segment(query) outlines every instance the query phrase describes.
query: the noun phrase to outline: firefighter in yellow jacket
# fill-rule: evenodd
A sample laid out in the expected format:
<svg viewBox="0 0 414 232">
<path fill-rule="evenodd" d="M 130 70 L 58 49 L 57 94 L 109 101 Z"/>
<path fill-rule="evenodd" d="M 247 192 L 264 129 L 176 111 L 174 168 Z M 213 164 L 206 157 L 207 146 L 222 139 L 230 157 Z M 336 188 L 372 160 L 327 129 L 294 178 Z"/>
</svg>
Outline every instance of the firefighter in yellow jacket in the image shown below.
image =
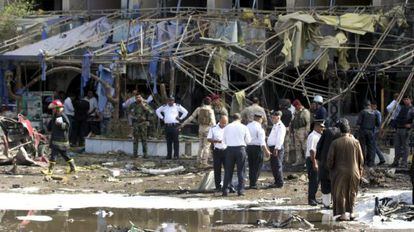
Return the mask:
<svg viewBox="0 0 414 232">
<path fill-rule="evenodd" d="M 208 132 L 211 126 L 215 125 L 216 123 L 214 112 L 211 106 L 211 98 L 206 96 L 203 100 L 203 105 L 195 109 L 191 116 L 184 121 L 180 127 L 180 129 L 195 119 L 197 119 L 199 126 L 199 144 L 198 157 L 197 157 L 199 164 L 204 165 L 208 165 L 208 160 L 210 156 L 210 144 L 207 139 Z"/>
</svg>

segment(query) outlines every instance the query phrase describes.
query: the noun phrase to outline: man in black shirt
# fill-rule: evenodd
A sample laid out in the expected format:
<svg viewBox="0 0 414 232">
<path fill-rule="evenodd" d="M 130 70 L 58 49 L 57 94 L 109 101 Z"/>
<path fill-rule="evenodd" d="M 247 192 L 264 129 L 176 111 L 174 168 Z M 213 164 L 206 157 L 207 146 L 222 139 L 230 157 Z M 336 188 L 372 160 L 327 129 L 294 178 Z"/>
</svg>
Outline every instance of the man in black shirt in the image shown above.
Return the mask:
<svg viewBox="0 0 414 232">
<path fill-rule="evenodd" d="M 371 102 L 367 100 L 364 105 L 365 107 L 360 113 L 358 117 L 357 125 L 359 126 L 359 138 L 365 158 L 365 164 L 370 167 L 374 166 L 375 156 L 375 152 L 374 133 L 375 127 L 379 127 L 379 119 L 375 113 L 371 108 Z"/>
<path fill-rule="evenodd" d="M 77 98 L 74 103 L 73 105 L 75 110 L 74 121 L 74 126 L 73 135 L 72 142 L 73 140 L 73 145 L 77 145 L 84 146 L 84 139 L 87 135 L 88 131 L 88 126 L 87 122 L 88 116 L 89 106 L 89 102 L 84 99 Z"/>
</svg>

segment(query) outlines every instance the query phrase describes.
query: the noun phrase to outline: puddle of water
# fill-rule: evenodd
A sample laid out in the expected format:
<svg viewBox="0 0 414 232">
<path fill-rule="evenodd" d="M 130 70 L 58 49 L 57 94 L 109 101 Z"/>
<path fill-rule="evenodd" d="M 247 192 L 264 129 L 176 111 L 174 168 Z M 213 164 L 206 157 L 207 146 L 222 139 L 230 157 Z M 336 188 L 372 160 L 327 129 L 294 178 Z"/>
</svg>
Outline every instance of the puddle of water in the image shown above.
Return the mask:
<svg viewBox="0 0 414 232">
<path fill-rule="evenodd" d="M 329 220 L 329 216 L 313 211 L 272 211 L 250 210 L 180 210 L 154 209 L 120 209 L 108 208 L 102 209 L 107 213 L 106 217 L 102 217 L 102 214 L 96 215 L 98 208 L 85 208 L 83 209 L 75 209 L 68 211 L 50 211 L 42 210 L 30 211 L 14 210 L 0 211 L 0 231 L 16 231 L 27 232 L 31 231 L 35 232 L 40 231 L 65 231 L 69 232 L 88 231 L 95 231 L 99 232 L 110 231 L 128 231 L 124 229 L 131 227 L 130 221 L 140 228 L 161 231 L 213 231 L 215 226 L 220 226 L 228 224 L 256 224 L 257 220 L 262 219 L 268 221 L 280 222 L 286 220 L 292 212 L 305 218 L 316 226 L 315 227 L 323 230 L 344 229 L 336 224 Z M 28 215 L 42 215 L 51 217 L 52 221 L 20 221 L 16 217 Z M 112 224 L 116 228 L 122 228 L 125 230 L 110 230 Z M 292 226 L 299 228 L 299 224 L 295 222 Z M 114 214 L 110 217 L 111 212 Z"/>
</svg>

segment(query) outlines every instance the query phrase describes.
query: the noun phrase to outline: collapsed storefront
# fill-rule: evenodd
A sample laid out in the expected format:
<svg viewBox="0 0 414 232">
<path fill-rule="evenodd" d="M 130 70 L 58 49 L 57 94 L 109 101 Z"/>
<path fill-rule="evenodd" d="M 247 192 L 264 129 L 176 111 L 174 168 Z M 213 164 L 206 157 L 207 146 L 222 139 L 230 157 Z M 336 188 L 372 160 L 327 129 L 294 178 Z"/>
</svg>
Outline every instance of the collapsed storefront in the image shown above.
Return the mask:
<svg viewBox="0 0 414 232">
<path fill-rule="evenodd" d="M 411 9 L 399 6 L 385 13 L 376 8 L 352 13 L 330 11 L 296 12 L 288 14 L 275 11 L 253 11 L 249 9 L 217 10 L 202 10 L 195 8 L 136 10 L 123 11 L 119 10 L 83 15 L 64 14 L 48 17 L 17 38 L 4 42 L 0 48 L 2 67 L 0 74 L 3 104 L 15 103 L 14 111 L 23 112 L 40 127 L 46 115 L 45 103 L 54 95 L 53 91 L 71 92 L 82 96 L 86 89 L 94 89 L 99 98 L 99 110 L 102 111 L 107 101 L 111 102 L 117 110 L 133 88 L 153 97 L 156 105 L 160 105 L 167 95 L 175 95 L 190 111 L 199 105 L 203 96 L 213 93 L 220 93 L 233 113 L 240 111 L 252 96 L 261 96 L 263 105 L 269 109 L 276 109 L 278 100 L 283 98 L 300 99 L 308 105 L 315 94 L 323 96 L 332 120 L 343 114 L 351 114 L 360 110 L 358 103 L 365 99 L 377 99 L 383 109 L 394 92 L 404 93 L 411 85 L 412 72 L 409 64 L 412 58 L 411 45 L 399 46 L 403 42 L 409 44 L 410 38 L 404 36 L 410 32 L 411 21 L 406 22 L 404 14 Z M 119 119 L 119 111 L 115 110 L 113 118 Z M 403 79 L 395 83 L 393 79 Z M 396 37 L 400 43 L 394 43 Z"/>
</svg>

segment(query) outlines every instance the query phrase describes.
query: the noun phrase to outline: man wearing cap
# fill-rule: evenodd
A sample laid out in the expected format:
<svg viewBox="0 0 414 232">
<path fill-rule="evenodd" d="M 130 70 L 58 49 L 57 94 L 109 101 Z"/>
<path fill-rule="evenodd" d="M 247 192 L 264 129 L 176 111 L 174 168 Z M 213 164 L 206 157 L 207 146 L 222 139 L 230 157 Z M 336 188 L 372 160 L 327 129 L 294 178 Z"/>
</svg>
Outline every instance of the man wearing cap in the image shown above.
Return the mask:
<svg viewBox="0 0 414 232">
<path fill-rule="evenodd" d="M 273 126 L 271 131 L 268 137 L 267 142 L 271 153 L 270 160 L 271 168 L 274 179 L 274 184 L 269 187 L 279 188 L 283 187 L 283 168 L 284 146 L 284 141 L 286 134 L 286 128 L 281 119 L 284 114 L 280 111 L 276 111 L 272 116 L 272 120 Z"/>
<path fill-rule="evenodd" d="M 246 125 L 254 120 L 254 116 L 255 114 L 259 114 L 262 115 L 262 120 L 263 118 L 262 125 L 265 129 L 267 126 L 267 117 L 264 108 L 259 105 L 260 101 L 259 98 L 255 97 L 252 99 L 252 103 L 253 102 L 251 106 L 247 107 L 241 112 L 242 122 Z"/>
<path fill-rule="evenodd" d="M 394 160 L 392 164 L 393 167 L 397 167 L 400 165 L 403 167 L 407 167 L 407 161 L 409 150 L 409 131 L 412 126 L 413 121 L 414 117 L 414 109 L 411 101 L 411 97 L 405 95 L 403 99 L 403 104 L 400 108 L 400 110 L 395 120 L 395 122 L 397 129 L 395 135 L 395 143 L 394 141 L 395 149 L 395 156 Z M 401 163 L 399 162 L 401 158 Z"/>
<path fill-rule="evenodd" d="M 367 166 L 371 167 L 375 165 L 374 160 L 375 162 L 375 152 L 374 133 L 375 127 L 380 127 L 379 119 L 375 113 L 371 108 L 371 102 L 368 100 L 366 100 L 364 106 L 365 108 L 360 112 L 358 117 L 357 124 L 359 127 L 359 140 L 361 144 L 364 153 Z"/>
<path fill-rule="evenodd" d="M 259 113 L 254 113 L 254 120 L 247 125 L 251 136 L 251 141 L 247 144 L 246 150 L 248 158 L 249 170 L 249 178 L 250 182 L 249 189 L 257 189 L 257 181 L 260 175 L 260 173 L 263 163 L 263 152 L 268 156 L 270 155 L 270 151 L 268 149 L 266 145 L 266 140 L 265 142 L 266 137 L 265 132 L 261 125 L 262 123 L 262 115 Z"/>
<path fill-rule="evenodd" d="M 227 145 L 225 163 L 225 172 L 223 188 L 223 196 L 227 196 L 230 182 L 233 175 L 234 167 L 236 164 L 237 168 L 238 184 L 237 188 L 237 192 L 239 196 L 244 195 L 244 176 L 246 156 L 246 146 L 251 140 L 249 129 L 241 123 L 241 115 L 237 113 L 233 115 L 233 122 L 226 126 L 224 130 L 223 137 L 223 142 Z"/>
<path fill-rule="evenodd" d="M 331 203 L 331 183 L 329 175 L 329 170 L 326 164 L 327 157 L 330 146 L 333 141 L 341 136 L 341 133 L 338 127 L 329 127 L 324 130 L 320 139 L 317 145 L 316 157 L 315 157 L 318 163 L 318 178 L 320 182 L 322 195 L 322 203 L 325 208 L 329 208 Z"/>
<path fill-rule="evenodd" d="M 208 160 L 210 156 L 210 144 L 207 139 L 207 137 L 210 127 L 216 124 L 215 115 L 214 117 L 214 112 L 211 106 L 211 97 L 205 97 L 201 106 L 196 108 L 192 115 L 185 120 L 179 128 L 182 129 L 183 127 L 197 118 L 197 121 L 199 125 L 199 133 L 198 131 L 199 139 L 199 146 L 197 160 L 198 158 L 198 163 L 202 166 L 208 166 Z"/>
<path fill-rule="evenodd" d="M 179 157 L 179 125 L 180 121 L 184 119 L 187 116 L 188 112 L 184 107 L 180 105 L 175 103 L 174 97 L 170 96 L 167 100 L 167 104 L 163 105 L 156 110 L 156 114 L 158 118 L 164 121 L 165 127 L 165 131 L 167 143 L 167 159 L 172 159 L 172 147 L 174 143 L 174 156 L 177 160 Z"/>
<path fill-rule="evenodd" d="M 313 102 L 316 104 L 316 108 L 313 116 L 314 120 L 326 120 L 327 116 L 327 112 L 326 108 L 322 105 L 323 103 L 323 97 L 319 95 L 316 95 L 314 98 Z"/>
<path fill-rule="evenodd" d="M 317 145 L 322 134 L 324 127 L 323 121 L 317 120 L 319 121 L 315 121 L 313 131 L 309 135 L 307 139 L 307 144 L 305 158 L 306 156 L 306 165 L 309 182 L 308 185 L 308 204 L 312 206 L 316 206 L 317 204 L 316 198 L 316 194 L 318 187 L 318 163 L 316 157 Z"/>
<path fill-rule="evenodd" d="M 64 107 L 60 100 L 55 100 L 49 104 L 48 108 L 53 110 L 53 116 L 47 127 L 48 130 L 51 131 L 50 143 L 51 153 L 51 157 L 49 161 L 49 166 L 47 170 L 43 170 L 42 173 L 46 175 L 52 175 L 54 167 L 56 163 L 57 156 L 60 154 L 65 160 L 69 164 L 69 169 L 68 173 L 72 173 L 76 172 L 74 160 L 70 158 L 67 154 L 67 150 L 69 147 L 69 131 L 71 126 L 68 117 L 63 113 Z"/>
<path fill-rule="evenodd" d="M 228 111 L 224 105 L 222 101 L 222 100 L 218 94 L 213 94 L 212 96 L 211 94 L 212 108 L 213 108 L 216 121 L 219 121 L 222 116 L 228 116 Z"/>
<path fill-rule="evenodd" d="M 310 113 L 301 103 L 297 98 L 292 104 L 295 108 L 295 112 L 294 117 L 292 121 L 291 126 L 293 134 L 294 144 L 294 149 L 296 160 L 293 165 L 303 165 L 303 156 L 305 152 L 306 148 L 306 139 L 310 130 Z"/>
</svg>

